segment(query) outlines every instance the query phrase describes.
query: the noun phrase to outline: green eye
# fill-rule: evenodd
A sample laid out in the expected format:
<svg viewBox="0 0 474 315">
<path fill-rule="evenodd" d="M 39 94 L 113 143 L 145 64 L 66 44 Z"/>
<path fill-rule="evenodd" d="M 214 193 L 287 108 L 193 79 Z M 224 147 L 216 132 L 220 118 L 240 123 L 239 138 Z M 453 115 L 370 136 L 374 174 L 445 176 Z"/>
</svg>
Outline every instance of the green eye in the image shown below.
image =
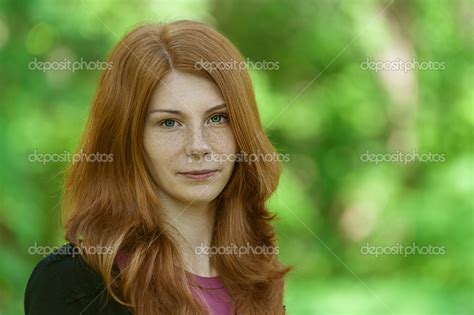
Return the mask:
<svg viewBox="0 0 474 315">
<path fill-rule="evenodd" d="M 225 114 L 218 114 L 216 115 L 215 115 L 210 118 L 210 122 L 213 123 L 218 123 L 216 124 L 223 123 L 227 117 Z"/>
<path fill-rule="evenodd" d="M 167 119 L 163 120 L 160 124 L 160 126 L 162 126 L 166 128 L 172 128 L 176 126 L 176 121 L 172 119 Z"/>
</svg>

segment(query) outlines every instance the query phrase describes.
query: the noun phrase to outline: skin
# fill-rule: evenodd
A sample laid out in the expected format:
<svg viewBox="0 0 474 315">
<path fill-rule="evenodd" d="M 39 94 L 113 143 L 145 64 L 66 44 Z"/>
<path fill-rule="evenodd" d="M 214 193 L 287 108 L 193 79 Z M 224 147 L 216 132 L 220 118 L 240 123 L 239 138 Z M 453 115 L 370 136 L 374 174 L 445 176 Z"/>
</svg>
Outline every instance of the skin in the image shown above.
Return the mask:
<svg viewBox="0 0 474 315">
<path fill-rule="evenodd" d="M 165 215 L 165 219 L 172 228 L 171 232 L 175 235 L 188 271 L 201 276 L 215 276 L 216 272 L 209 263 L 209 257 L 205 255 L 196 255 L 194 248 L 202 244 L 209 246 L 212 236 L 212 228 L 217 210 L 214 202 L 229 181 L 235 162 L 216 162 L 205 158 L 211 154 L 234 154 L 237 150 L 235 139 L 229 122 L 227 109 L 220 90 L 213 81 L 197 75 L 174 70 L 167 75 L 153 92 L 148 109 L 144 132 L 144 145 L 148 166 L 158 187 L 157 193 L 162 203 Z M 218 170 L 216 174 L 205 180 L 191 179 L 180 173 L 204 169 Z"/>
</svg>

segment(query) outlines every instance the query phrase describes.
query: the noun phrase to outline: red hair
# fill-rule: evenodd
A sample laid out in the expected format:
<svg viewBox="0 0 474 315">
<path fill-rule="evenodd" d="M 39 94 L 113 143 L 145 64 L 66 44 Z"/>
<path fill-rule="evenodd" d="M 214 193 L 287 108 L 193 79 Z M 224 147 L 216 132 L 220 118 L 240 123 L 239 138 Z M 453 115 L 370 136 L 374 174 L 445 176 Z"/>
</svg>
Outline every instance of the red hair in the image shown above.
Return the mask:
<svg viewBox="0 0 474 315">
<path fill-rule="evenodd" d="M 248 154 L 273 154 L 275 150 L 262 128 L 248 71 L 242 69 L 208 70 L 196 67 L 198 62 L 243 62 L 241 55 L 229 40 L 205 24 L 191 21 L 178 21 L 167 24 L 150 24 L 137 27 L 124 37 L 114 49 L 108 61 L 113 63 L 113 68 L 103 73 L 80 146 L 84 153 L 113 153 L 113 163 L 76 163 L 71 166 L 65 184 L 64 205 L 66 240 L 82 246 L 110 246 L 114 250 L 112 255 L 89 255 L 82 253 L 83 257 L 102 277 L 109 293 L 119 302 L 128 306 L 138 315 L 153 315 L 159 313 L 202 314 L 206 308 L 191 293 L 180 253 L 171 234 L 167 232 L 154 182 L 146 165 L 143 144 L 144 122 L 151 94 L 172 69 L 205 75 L 218 85 L 228 108 L 229 118 L 239 151 Z M 217 209 L 212 241 L 212 246 L 227 246 L 233 244 L 240 246 L 276 246 L 275 233 L 271 222 L 274 218 L 264 204 L 276 188 L 281 173 L 278 161 L 269 162 L 260 160 L 252 163 L 236 163 L 230 180 L 217 199 Z M 291 268 L 282 266 L 275 254 L 249 254 L 243 255 L 213 255 L 210 260 L 232 296 L 234 312 L 248 314 L 283 314 L 283 277 Z M 127 253 L 128 265 L 120 271 L 113 265 L 119 251 Z"/>
</svg>

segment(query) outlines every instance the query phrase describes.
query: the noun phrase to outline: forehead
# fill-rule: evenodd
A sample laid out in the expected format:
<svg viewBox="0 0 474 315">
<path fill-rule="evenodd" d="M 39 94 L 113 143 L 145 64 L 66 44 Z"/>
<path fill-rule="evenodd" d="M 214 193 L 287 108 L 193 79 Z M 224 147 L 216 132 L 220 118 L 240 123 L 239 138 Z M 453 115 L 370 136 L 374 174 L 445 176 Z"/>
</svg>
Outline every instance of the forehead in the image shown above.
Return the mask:
<svg viewBox="0 0 474 315">
<path fill-rule="evenodd" d="M 174 70 L 164 77 L 153 93 L 149 105 L 149 110 L 160 109 L 169 109 L 178 110 L 184 112 L 198 112 L 205 111 L 209 108 L 224 103 L 222 95 L 217 85 L 211 80 L 205 77 L 190 73 Z"/>
</svg>

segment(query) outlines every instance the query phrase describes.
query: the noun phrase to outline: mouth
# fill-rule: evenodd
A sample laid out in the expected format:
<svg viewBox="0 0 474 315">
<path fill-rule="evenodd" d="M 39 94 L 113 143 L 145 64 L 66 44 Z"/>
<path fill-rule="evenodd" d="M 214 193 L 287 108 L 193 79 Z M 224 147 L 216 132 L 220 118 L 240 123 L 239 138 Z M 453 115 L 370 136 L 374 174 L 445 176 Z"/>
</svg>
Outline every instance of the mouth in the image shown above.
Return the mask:
<svg viewBox="0 0 474 315">
<path fill-rule="evenodd" d="M 197 180 L 206 180 L 214 176 L 218 173 L 219 173 L 219 170 L 194 170 L 196 171 L 184 172 L 179 172 L 178 174 L 186 177 L 190 179 Z"/>
</svg>

